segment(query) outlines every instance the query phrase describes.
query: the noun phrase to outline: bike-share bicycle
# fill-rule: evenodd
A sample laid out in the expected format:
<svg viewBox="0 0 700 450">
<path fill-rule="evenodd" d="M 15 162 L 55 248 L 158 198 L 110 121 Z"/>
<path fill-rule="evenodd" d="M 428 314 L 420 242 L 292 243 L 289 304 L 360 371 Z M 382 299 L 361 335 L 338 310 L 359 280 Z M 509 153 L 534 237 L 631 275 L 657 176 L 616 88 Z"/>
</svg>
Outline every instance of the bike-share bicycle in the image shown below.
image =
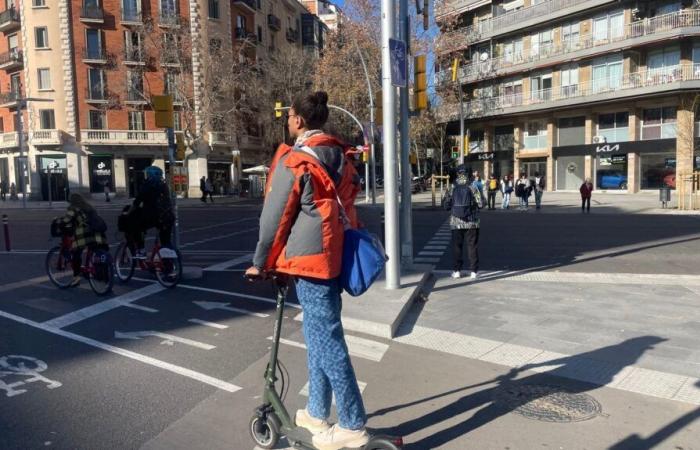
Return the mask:
<svg viewBox="0 0 700 450">
<path fill-rule="evenodd" d="M 97 295 L 107 295 L 113 288 L 114 270 L 111 256 L 108 249 L 94 248 L 90 246 L 85 251 L 85 256 L 81 263 L 80 273 L 83 277 L 87 278 L 92 289 Z M 52 232 L 53 237 L 61 237 L 61 243 L 48 251 L 45 261 L 46 272 L 51 282 L 60 289 L 66 289 L 70 287 L 74 278 L 72 264 L 74 256 L 72 246 L 74 238 L 70 235 L 57 230 Z"/>
<path fill-rule="evenodd" d="M 119 244 L 115 253 L 114 263 L 116 275 L 120 282 L 125 283 L 129 281 L 133 276 L 137 268 L 141 270 L 153 273 L 160 284 L 167 288 L 174 288 L 179 282 L 182 276 L 182 270 L 181 255 L 179 251 L 164 247 L 162 248 L 158 239 L 151 250 L 144 259 L 138 259 L 134 257 L 133 246 L 128 243 L 126 239 Z"/>
</svg>

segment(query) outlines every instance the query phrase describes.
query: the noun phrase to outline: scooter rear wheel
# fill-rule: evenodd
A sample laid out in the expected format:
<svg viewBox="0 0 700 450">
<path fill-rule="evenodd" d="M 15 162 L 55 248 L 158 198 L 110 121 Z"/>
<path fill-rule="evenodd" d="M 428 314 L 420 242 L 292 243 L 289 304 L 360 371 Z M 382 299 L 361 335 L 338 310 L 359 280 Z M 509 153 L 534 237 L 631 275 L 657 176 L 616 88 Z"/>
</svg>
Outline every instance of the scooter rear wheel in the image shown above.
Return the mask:
<svg viewBox="0 0 700 450">
<path fill-rule="evenodd" d="M 373 436 L 370 440 L 363 448 L 363 450 L 401 450 L 403 446 L 396 443 L 396 439 L 388 436 Z M 398 441 L 402 444 L 401 440 Z"/>
<path fill-rule="evenodd" d="M 280 438 L 280 428 L 275 416 L 269 415 L 265 418 L 261 418 L 257 413 L 252 416 L 249 425 L 249 431 L 253 439 L 260 448 L 267 449 L 271 449 L 276 446 Z"/>
</svg>

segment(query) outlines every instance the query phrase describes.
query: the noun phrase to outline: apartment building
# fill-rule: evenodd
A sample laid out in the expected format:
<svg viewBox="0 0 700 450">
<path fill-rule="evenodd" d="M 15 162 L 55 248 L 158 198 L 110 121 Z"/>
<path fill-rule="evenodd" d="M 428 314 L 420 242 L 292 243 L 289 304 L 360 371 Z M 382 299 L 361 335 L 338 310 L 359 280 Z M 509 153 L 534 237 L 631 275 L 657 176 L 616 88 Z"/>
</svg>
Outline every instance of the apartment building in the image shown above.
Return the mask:
<svg viewBox="0 0 700 450">
<path fill-rule="evenodd" d="M 266 57 L 273 51 L 285 51 L 290 45 L 319 50 L 321 43 L 318 32 L 311 33 L 316 39 L 307 47 L 302 39 L 303 25 L 309 13 L 298 0 L 33 0 L 8 4 L 0 14 L 0 179 L 15 184 L 21 193 L 20 175 L 23 167 L 26 192 L 33 199 L 64 199 L 70 191 L 100 194 L 107 188 L 118 195 L 133 196 L 140 190 L 144 168 L 154 163 L 170 173 L 167 157 L 167 140 L 163 130 L 156 128 L 151 96 L 171 93 L 175 98 L 175 129 L 179 134 L 192 115 L 195 130 L 208 130 L 197 137 L 185 161 L 177 161 L 178 171 L 188 174 L 188 182 L 178 186 L 179 192 L 198 196 L 200 176 L 210 177 L 220 194 L 230 192 L 241 178 L 243 168 L 258 164 L 263 153 L 261 135 L 263 131 L 253 120 L 243 136 L 231 140 L 231 133 L 206 120 L 201 100 L 206 89 L 204 55 L 214 47 L 245 45 L 245 54 L 252 59 Z M 22 120 L 23 135 L 17 133 L 19 116 Z M 25 106 L 18 99 L 30 98 Z M 318 28 L 318 17 L 311 22 Z"/>
<path fill-rule="evenodd" d="M 439 88 L 462 93 L 467 140 L 465 162 L 474 169 L 500 176 L 508 174 L 546 174 L 548 190 L 576 191 L 584 179 L 590 176 L 597 190 L 632 192 L 676 186 L 676 173 L 688 173 L 700 167 L 700 157 L 695 144 L 700 117 L 696 118 L 700 88 L 700 9 L 695 1 L 517 0 L 446 0 L 437 6 L 436 16 L 442 30 L 438 45 L 439 62 L 436 68 L 436 82 Z M 456 145 L 459 141 L 459 104 L 445 104 L 440 112 Z M 460 61 L 456 85 L 452 85 L 450 66 L 456 57 Z"/>
</svg>

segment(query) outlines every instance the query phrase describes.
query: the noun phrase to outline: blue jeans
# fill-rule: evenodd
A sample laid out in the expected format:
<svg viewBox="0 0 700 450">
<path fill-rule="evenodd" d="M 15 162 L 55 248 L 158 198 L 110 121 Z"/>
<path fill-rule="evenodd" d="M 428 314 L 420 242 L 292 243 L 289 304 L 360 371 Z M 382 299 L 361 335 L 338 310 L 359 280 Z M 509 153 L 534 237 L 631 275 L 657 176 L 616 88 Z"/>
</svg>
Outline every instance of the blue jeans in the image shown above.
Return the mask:
<svg viewBox="0 0 700 450">
<path fill-rule="evenodd" d="M 519 206 L 524 209 L 528 207 L 528 199 L 526 196 L 522 196 L 520 197 L 519 198 Z"/>
<path fill-rule="evenodd" d="M 535 191 L 535 195 L 536 207 L 538 210 L 541 206 L 541 204 L 543 193 L 543 191 Z"/>
<path fill-rule="evenodd" d="M 320 419 L 329 418 L 333 392 L 335 395 L 338 417 L 340 426 L 346 429 L 355 430 L 362 429 L 366 422 L 366 415 L 361 395 L 349 355 L 341 322 L 341 290 L 338 280 L 325 280 L 305 278 L 297 278 L 296 283 L 297 296 L 303 308 L 303 331 L 307 347 L 309 382 L 309 396 L 307 410 L 311 416 Z"/>
<path fill-rule="evenodd" d="M 504 209 L 508 209 L 510 204 L 511 193 L 504 193 L 503 196 L 502 208 Z"/>
</svg>

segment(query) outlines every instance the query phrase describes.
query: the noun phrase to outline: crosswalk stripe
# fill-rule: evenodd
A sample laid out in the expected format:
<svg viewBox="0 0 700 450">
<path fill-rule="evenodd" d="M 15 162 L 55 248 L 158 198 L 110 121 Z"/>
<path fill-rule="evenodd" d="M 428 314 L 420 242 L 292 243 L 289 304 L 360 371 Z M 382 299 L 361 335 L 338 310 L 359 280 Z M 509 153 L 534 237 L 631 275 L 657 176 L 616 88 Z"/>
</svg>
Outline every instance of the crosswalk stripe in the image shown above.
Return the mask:
<svg viewBox="0 0 700 450">
<path fill-rule="evenodd" d="M 440 258 L 416 257 L 418 258 L 414 258 L 414 262 L 423 263 L 436 263 L 440 261 Z"/>
<path fill-rule="evenodd" d="M 419 256 L 440 256 L 444 254 L 444 251 L 421 251 L 420 253 L 419 251 Z"/>
<path fill-rule="evenodd" d="M 309 393 L 309 386 L 308 381 L 303 387 L 299 393 L 299 395 L 306 397 L 308 397 Z M 359 387 L 360 393 L 363 393 L 367 385 L 367 383 L 358 380 L 357 382 Z M 333 394 L 332 400 L 332 404 L 336 405 L 335 404 L 335 397 Z"/>
<path fill-rule="evenodd" d="M 387 344 L 358 337 L 346 334 L 345 337 L 350 355 L 358 357 L 376 362 L 380 362 L 389 347 Z M 306 345 L 303 343 L 283 338 L 280 338 L 280 343 L 291 346 L 303 349 L 306 349 Z M 272 337 L 268 337 L 268 340 L 272 340 Z"/>
</svg>

